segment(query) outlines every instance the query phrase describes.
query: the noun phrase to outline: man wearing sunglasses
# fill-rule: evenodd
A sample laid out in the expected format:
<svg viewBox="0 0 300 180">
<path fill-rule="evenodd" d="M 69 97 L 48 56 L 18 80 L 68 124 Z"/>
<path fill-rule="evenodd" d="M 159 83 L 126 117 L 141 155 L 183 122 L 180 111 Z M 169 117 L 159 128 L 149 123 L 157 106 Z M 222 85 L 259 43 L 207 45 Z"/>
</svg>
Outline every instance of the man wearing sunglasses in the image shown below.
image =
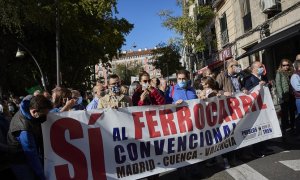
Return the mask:
<svg viewBox="0 0 300 180">
<path fill-rule="evenodd" d="M 241 73 L 241 68 L 236 60 L 232 59 L 228 59 L 226 63 L 226 71 L 222 72 L 218 75 L 216 79 L 218 87 L 219 91 L 220 89 L 221 94 L 223 94 L 226 96 L 232 96 L 234 92 L 235 93 L 242 92 L 247 93 L 247 92 L 242 85 L 241 76 L 240 71 Z M 222 155 L 224 163 L 224 168 L 227 169 L 231 167 L 231 166 L 235 166 L 237 163 L 236 161 L 237 153 L 236 151 L 232 151 Z"/>
<path fill-rule="evenodd" d="M 11 121 L 8 134 L 8 144 L 20 150 L 18 154 L 16 154 L 12 160 L 12 169 L 17 179 L 45 179 L 42 161 L 43 155 L 43 143 L 41 125 L 45 120 L 46 122 L 46 117 L 50 109 L 52 109 L 52 104 L 47 98 L 42 95 L 32 96 L 31 95 L 24 98 L 20 105 L 20 109 L 14 116 Z"/>
<path fill-rule="evenodd" d="M 132 106 L 132 103 L 131 98 L 123 94 L 121 94 L 121 87 L 119 75 L 113 74 L 109 76 L 108 81 L 109 93 L 107 94 L 103 97 L 99 99 L 98 105 L 98 109 L 106 108 L 110 108 L 127 107 Z"/>
<path fill-rule="evenodd" d="M 217 76 L 216 81 L 217 81 L 219 90 L 224 93 L 225 96 L 230 96 L 234 93 L 241 92 L 242 90 L 245 94 L 246 92 L 246 90 L 242 87 L 241 76 L 240 77 L 241 68 L 236 60 L 232 59 L 228 60 L 227 61 L 226 66 L 227 68 L 225 72 L 221 73 Z"/>
</svg>

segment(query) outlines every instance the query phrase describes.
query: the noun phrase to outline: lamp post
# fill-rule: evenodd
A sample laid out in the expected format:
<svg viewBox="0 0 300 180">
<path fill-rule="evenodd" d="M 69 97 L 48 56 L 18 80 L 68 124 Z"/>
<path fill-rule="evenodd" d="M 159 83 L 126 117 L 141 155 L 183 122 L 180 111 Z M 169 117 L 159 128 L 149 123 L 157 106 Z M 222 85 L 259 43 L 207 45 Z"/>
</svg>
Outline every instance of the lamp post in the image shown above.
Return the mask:
<svg viewBox="0 0 300 180">
<path fill-rule="evenodd" d="M 166 65 L 167 75 L 167 84 L 169 81 L 169 66 L 168 68 L 171 57 L 171 53 L 169 51 Z"/>
<path fill-rule="evenodd" d="M 28 48 L 25 47 L 22 43 L 18 42 L 19 47 L 20 46 L 31 56 L 38 68 L 41 76 L 41 79 L 44 90 L 48 90 L 46 88 L 44 76 L 42 71 L 36 59 Z M 24 52 L 23 52 L 18 49 L 17 54 L 16 52 L 16 57 L 20 57 L 24 56 Z"/>
<path fill-rule="evenodd" d="M 128 59 L 125 58 L 125 76 L 124 74 L 125 83 L 129 82 L 129 86 L 131 83 L 131 75 L 130 71 L 128 71 L 127 67 L 128 69 Z M 132 49 L 133 47 L 132 52 L 134 52 L 134 51 L 137 46 L 134 41 L 131 47 Z M 127 76 L 130 75 L 129 77 Z"/>
<path fill-rule="evenodd" d="M 56 73 L 57 79 L 57 86 L 60 86 L 61 85 L 61 81 L 60 66 L 60 27 L 59 10 L 59 0 L 55 0 L 56 10 L 55 14 L 56 22 L 56 65 L 57 75 Z"/>
</svg>

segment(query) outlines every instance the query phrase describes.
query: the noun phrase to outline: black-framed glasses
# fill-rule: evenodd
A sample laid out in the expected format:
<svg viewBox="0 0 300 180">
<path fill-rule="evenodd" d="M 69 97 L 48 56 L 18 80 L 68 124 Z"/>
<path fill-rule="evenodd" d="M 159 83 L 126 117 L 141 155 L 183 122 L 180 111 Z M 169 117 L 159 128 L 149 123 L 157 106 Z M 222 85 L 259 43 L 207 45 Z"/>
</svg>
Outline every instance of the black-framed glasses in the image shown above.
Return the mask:
<svg viewBox="0 0 300 180">
<path fill-rule="evenodd" d="M 118 85 L 119 85 L 119 82 L 113 82 L 115 83 L 110 83 L 111 86 Z"/>
<path fill-rule="evenodd" d="M 103 92 L 106 90 L 104 89 L 98 91 Z M 97 93 L 97 91 L 93 92 L 96 93 Z"/>
<path fill-rule="evenodd" d="M 146 83 L 150 82 L 150 80 L 143 80 L 142 82 Z"/>
<path fill-rule="evenodd" d="M 242 66 L 238 64 L 235 64 L 231 65 L 231 67 L 235 66 L 236 67 L 240 67 Z"/>
</svg>

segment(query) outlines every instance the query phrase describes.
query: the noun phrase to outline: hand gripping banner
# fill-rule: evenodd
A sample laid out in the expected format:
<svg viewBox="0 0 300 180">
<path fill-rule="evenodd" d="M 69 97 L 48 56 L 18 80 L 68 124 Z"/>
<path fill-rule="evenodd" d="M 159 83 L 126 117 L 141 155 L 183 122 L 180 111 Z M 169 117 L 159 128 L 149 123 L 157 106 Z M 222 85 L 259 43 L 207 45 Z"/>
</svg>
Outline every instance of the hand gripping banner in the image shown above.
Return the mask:
<svg viewBox="0 0 300 180">
<path fill-rule="evenodd" d="M 239 93 L 231 97 L 215 97 L 205 100 L 195 100 L 187 101 L 180 105 L 147 106 L 89 111 L 72 111 L 61 113 L 50 113 L 46 122 L 42 124 L 45 154 L 45 174 L 48 179 L 64 180 L 73 178 L 82 180 L 89 179 L 136 179 L 164 172 L 192 164 L 256 143 L 281 136 L 281 132 L 271 96 L 268 88 L 257 86 L 248 94 Z"/>
</svg>

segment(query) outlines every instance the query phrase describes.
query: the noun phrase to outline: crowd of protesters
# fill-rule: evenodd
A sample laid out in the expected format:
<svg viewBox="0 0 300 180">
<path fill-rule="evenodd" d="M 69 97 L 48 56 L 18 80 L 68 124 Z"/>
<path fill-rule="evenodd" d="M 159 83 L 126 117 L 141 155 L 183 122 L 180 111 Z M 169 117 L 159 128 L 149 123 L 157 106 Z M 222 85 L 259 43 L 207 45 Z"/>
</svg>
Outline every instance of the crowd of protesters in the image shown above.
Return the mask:
<svg viewBox="0 0 300 180">
<path fill-rule="evenodd" d="M 283 137 L 285 139 L 287 130 L 299 136 L 300 132 L 300 116 L 295 117 L 295 113 L 300 115 L 300 55 L 298 55 L 293 67 L 291 60 L 285 59 L 282 60 L 276 74 L 276 78 L 274 83 L 270 83 L 265 75 L 266 71 L 264 66 L 260 61 L 253 62 L 249 68 L 243 71 L 237 61 L 232 59 L 227 61 L 226 66 L 226 70 L 222 71 L 217 75 L 208 68 L 192 85 L 190 78 L 190 72 L 185 70 L 178 70 L 176 74 L 177 79 L 176 83 L 169 83 L 163 78 L 152 77 L 145 71 L 139 73 L 139 81 L 134 81 L 129 87 L 121 83 L 119 76 L 115 74 L 109 75 L 106 86 L 98 81 L 92 90 L 92 96 L 88 96 L 77 90 L 61 87 L 54 88 L 51 93 L 36 91 L 31 95 L 24 97 L 2 97 L 0 101 L 0 147 L 1 157 L 0 172 L 17 179 L 45 179 L 44 174 L 42 156 L 43 158 L 43 146 L 41 128 L 40 124 L 46 120 L 46 115 L 50 112 L 56 112 L 99 109 L 106 108 L 117 108 L 135 106 L 160 105 L 169 104 L 181 104 L 188 100 L 197 99 L 204 99 L 216 96 L 231 96 L 237 93 L 241 93 L 248 94 L 251 89 L 258 85 L 267 86 L 276 90 L 280 103 L 282 111 L 281 118 L 281 125 Z M 220 156 L 223 160 L 224 169 L 235 165 L 236 158 L 248 158 L 249 156 L 262 157 L 273 152 L 267 146 L 266 142 L 262 142 L 254 145 L 252 149 L 248 147 L 227 153 Z M 213 166 L 216 162 L 215 158 L 206 161 L 207 166 Z M 157 179 L 159 176 L 152 176 L 148 179 Z"/>
</svg>

